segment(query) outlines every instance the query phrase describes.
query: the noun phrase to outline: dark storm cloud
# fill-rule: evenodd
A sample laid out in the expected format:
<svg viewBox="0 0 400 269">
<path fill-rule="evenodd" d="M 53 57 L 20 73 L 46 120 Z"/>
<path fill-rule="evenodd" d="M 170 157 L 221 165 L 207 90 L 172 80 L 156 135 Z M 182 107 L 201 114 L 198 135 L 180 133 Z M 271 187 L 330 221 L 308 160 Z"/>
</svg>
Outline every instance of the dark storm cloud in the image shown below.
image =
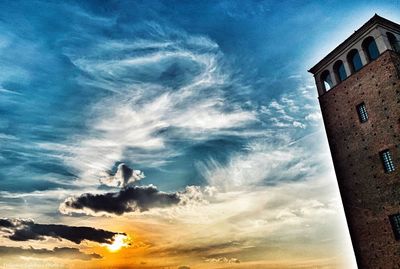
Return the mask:
<svg viewBox="0 0 400 269">
<path fill-rule="evenodd" d="M 58 224 L 38 224 L 31 220 L 11 219 L 0 219 L 0 231 L 4 232 L 9 239 L 15 241 L 43 240 L 47 237 L 51 237 L 59 239 L 65 239 L 73 242 L 79 244 L 84 240 L 100 243 L 112 243 L 114 237 L 117 233 L 100 229 L 96 229 L 91 227 L 75 226 L 70 226 Z"/>
<path fill-rule="evenodd" d="M 71 197 L 66 199 L 60 206 L 60 211 L 65 214 L 76 213 L 92 214 L 95 213 L 107 213 L 119 215 L 129 212 L 140 211 L 138 212 L 146 211 L 152 208 L 157 208 L 166 207 L 178 204 L 180 200 L 178 193 L 167 193 L 159 191 L 154 185 L 144 186 L 134 186 L 130 185 L 118 192 L 113 192 L 102 194 L 97 194 L 85 193 L 78 197 Z"/>
<path fill-rule="evenodd" d="M 8 228 L 13 227 L 14 227 L 14 225 L 10 220 L 6 219 L 0 219 L 0 227 Z"/>
<path fill-rule="evenodd" d="M 38 257 L 40 258 L 53 257 L 71 259 L 89 260 L 94 259 L 99 259 L 103 257 L 97 253 L 87 254 L 82 252 L 76 248 L 63 247 L 59 248 L 57 247 L 52 250 L 44 249 L 24 248 L 18 247 L 0 246 L 0 257 L 19 256 Z"/>
</svg>

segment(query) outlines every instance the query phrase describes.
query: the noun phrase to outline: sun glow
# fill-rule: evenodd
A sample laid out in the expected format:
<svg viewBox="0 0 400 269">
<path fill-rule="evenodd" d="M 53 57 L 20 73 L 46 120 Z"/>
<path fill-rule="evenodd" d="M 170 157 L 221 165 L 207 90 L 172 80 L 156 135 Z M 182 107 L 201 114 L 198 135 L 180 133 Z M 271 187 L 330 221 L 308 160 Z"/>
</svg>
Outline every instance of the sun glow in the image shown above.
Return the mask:
<svg viewBox="0 0 400 269">
<path fill-rule="evenodd" d="M 111 252 L 116 252 L 120 250 L 121 248 L 126 247 L 130 245 L 130 238 L 126 235 L 121 234 L 117 234 L 114 238 L 114 240 L 112 244 L 108 244 L 106 245 L 107 249 Z"/>
</svg>

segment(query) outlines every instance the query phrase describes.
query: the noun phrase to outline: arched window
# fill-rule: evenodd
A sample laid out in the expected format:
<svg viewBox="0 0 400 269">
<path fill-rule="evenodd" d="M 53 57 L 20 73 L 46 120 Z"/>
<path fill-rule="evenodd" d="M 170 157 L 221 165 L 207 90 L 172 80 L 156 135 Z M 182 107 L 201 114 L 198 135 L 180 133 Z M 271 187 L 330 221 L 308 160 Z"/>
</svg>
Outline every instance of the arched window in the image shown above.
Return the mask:
<svg viewBox="0 0 400 269">
<path fill-rule="evenodd" d="M 336 62 L 333 67 L 336 78 L 338 82 L 340 82 L 347 78 L 347 73 L 346 73 L 344 65 L 342 61 L 340 60 Z"/>
<path fill-rule="evenodd" d="M 350 66 L 351 71 L 352 73 L 356 72 L 362 68 L 362 62 L 359 53 L 357 49 L 354 49 L 350 51 L 347 56 L 347 60 Z"/>
<path fill-rule="evenodd" d="M 322 72 L 321 77 L 321 81 L 323 85 L 325 91 L 326 91 L 330 90 L 333 86 L 333 83 L 331 78 L 330 73 L 328 70 L 324 70 L 326 71 Z"/>
<path fill-rule="evenodd" d="M 400 43 L 397 39 L 395 35 L 389 32 L 387 32 L 387 36 L 391 46 L 394 51 L 399 52 L 400 52 Z"/>
<path fill-rule="evenodd" d="M 369 61 L 375 60 L 379 55 L 380 54 L 375 41 L 373 37 L 370 36 L 365 39 L 362 44 L 363 49 Z"/>
</svg>

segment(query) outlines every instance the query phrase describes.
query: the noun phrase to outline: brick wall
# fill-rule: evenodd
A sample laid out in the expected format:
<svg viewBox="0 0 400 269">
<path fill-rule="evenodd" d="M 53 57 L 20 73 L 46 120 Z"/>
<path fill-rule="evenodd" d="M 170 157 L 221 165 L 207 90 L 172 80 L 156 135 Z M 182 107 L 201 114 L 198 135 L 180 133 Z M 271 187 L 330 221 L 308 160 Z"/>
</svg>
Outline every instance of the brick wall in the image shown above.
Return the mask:
<svg viewBox="0 0 400 269">
<path fill-rule="evenodd" d="M 388 216 L 392 214 L 400 213 L 400 61 L 400 55 L 391 51 L 386 51 L 377 59 L 368 64 L 319 98 L 324 121 L 333 159 L 338 182 L 357 259 L 360 269 L 383 269 L 400 268 L 400 241 L 395 240 Z M 396 168 L 395 172 L 385 173 L 379 154 L 384 149 L 390 149 Z M 366 106 L 369 118 L 367 122 L 361 124 L 355 107 L 363 101 Z"/>
</svg>

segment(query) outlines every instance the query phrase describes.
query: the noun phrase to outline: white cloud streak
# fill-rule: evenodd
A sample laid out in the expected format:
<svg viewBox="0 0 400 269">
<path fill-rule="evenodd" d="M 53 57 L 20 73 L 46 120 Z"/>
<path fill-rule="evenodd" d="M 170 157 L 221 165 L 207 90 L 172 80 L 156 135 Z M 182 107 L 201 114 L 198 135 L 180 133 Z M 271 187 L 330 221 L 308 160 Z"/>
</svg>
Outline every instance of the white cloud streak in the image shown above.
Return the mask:
<svg viewBox="0 0 400 269">
<path fill-rule="evenodd" d="M 256 120 L 256 113 L 226 103 L 221 88 L 231 84 L 229 70 L 222 70 L 221 53 L 215 43 L 205 37 L 190 37 L 181 33 L 183 39 L 179 42 L 168 40 L 159 41 L 143 40 L 131 43 L 111 41 L 94 48 L 95 54 L 83 56 L 68 54 L 72 62 L 90 75 L 90 79 L 81 77 L 81 82 L 112 91 L 114 94 L 99 101 L 93 107 L 88 121 L 89 135 L 73 137 L 78 143 L 73 143 L 65 149 L 68 153 L 63 155 L 64 162 L 79 171 L 79 176 L 87 181 L 94 182 L 102 171 L 106 171 L 117 161 L 122 160 L 127 149 L 137 148 L 140 155 L 130 154 L 129 159 L 146 164 L 156 165 L 172 156 L 179 154 L 177 150 L 166 146 L 170 138 L 195 140 L 202 139 L 236 128 L 245 126 Z M 173 68 L 181 68 L 179 76 L 172 79 L 180 82 L 175 85 L 159 84 L 158 80 L 147 81 L 142 77 L 162 77 L 169 72 L 173 72 Z M 103 56 L 110 52 L 129 49 L 133 51 L 126 58 L 118 59 Z M 144 52 L 149 48 L 157 48 L 157 52 Z M 172 133 L 164 134 L 165 130 L 172 130 Z"/>
</svg>

